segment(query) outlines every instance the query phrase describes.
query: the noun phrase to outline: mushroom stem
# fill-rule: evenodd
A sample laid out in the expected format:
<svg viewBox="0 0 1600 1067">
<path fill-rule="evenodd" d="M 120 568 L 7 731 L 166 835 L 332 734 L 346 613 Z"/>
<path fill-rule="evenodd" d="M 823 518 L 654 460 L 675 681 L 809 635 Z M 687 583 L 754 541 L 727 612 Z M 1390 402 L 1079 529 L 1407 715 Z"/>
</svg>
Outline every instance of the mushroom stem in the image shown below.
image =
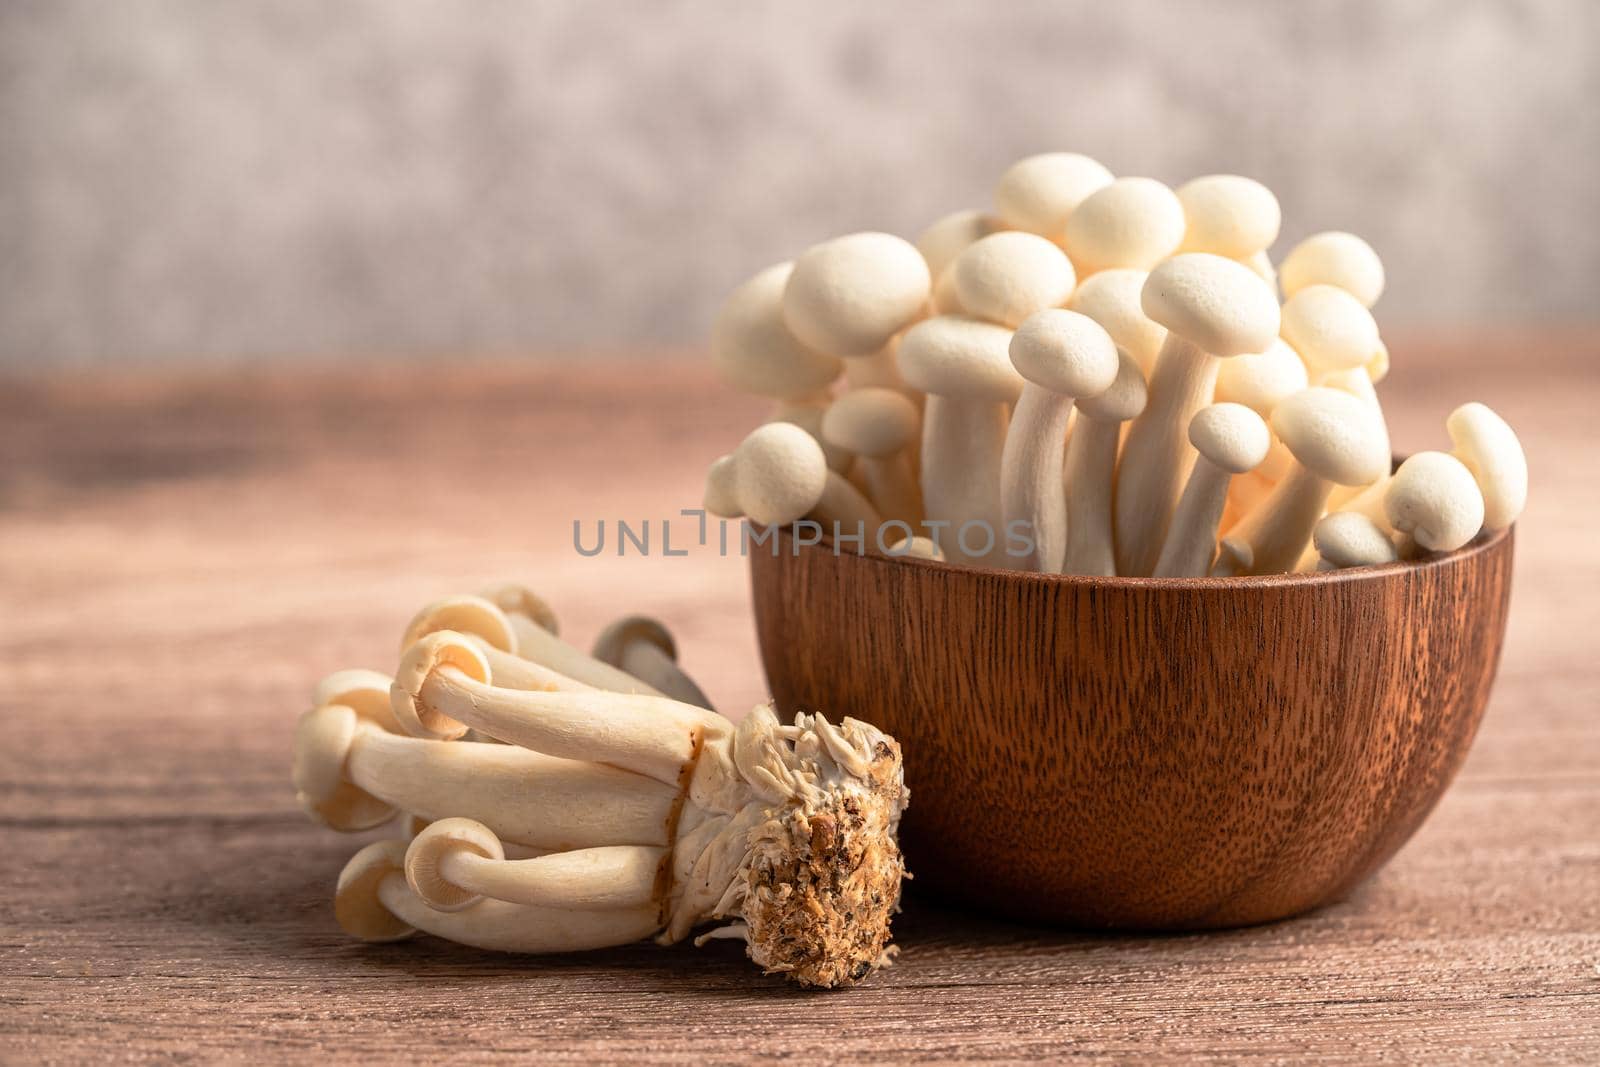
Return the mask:
<svg viewBox="0 0 1600 1067">
<path fill-rule="evenodd" d="M 597 689 L 624 694 L 663 696 L 658 690 L 646 682 L 623 671 L 594 659 L 558 637 L 529 617 L 512 613 L 509 617 L 516 639 L 515 654 L 523 659 L 545 667 Z M 507 681 L 507 687 L 519 687 Z M 498 671 L 494 676 L 498 682 L 500 677 Z"/>
<path fill-rule="evenodd" d="M 596 910 L 643 907 L 657 901 L 667 888 L 666 861 L 671 852 L 669 848 L 631 845 L 594 847 L 554 853 L 535 858 L 507 859 L 502 842 L 486 826 L 466 818 L 449 818 L 429 825 L 410 842 L 404 859 L 408 884 L 426 903 L 439 910 L 461 910 L 480 897 L 533 906 Z"/>
<path fill-rule="evenodd" d="M 935 530 L 935 539 L 949 561 L 1005 565 L 999 473 L 1001 468 L 1008 423 L 1007 405 L 1003 402 L 977 398 L 947 397 L 929 394 L 925 408 L 921 483 L 926 516 L 932 522 L 949 524 Z M 988 524 L 989 553 L 972 555 L 962 549 L 959 535 L 963 525 L 974 522 Z"/>
<path fill-rule="evenodd" d="M 502 839 L 537 848 L 556 849 L 622 844 L 665 846 L 679 791 L 660 782 L 608 766 L 550 756 L 509 745 L 424 740 L 392 734 L 366 723 L 357 728 L 344 762 L 344 777 L 350 784 L 383 801 L 429 820 L 462 815 L 487 825 Z"/>
<path fill-rule="evenodd" d="M 616 690 L 618 686 L 627 685 L 623 692 L 656 692 L 640 681 L 578 651 L 556 637 L 549 629 L 523 612 L 503 608 L 486 596 L 458 595 L 434 601 L 419 611 L 407 626 L 401 641 L 402 652 L 430 633 L 450 630 L 470 637 L 488 663 L 496 684 L 505 688 L 544 691 L 592 691 L 597 688 Z M 573 669 L 610 680 L 612 684 L 597 687 L 545 662 L 553 657 Z M 542 648 L 547 646 L 552 650 L 543 660 L 523 653 L 523 648 Z"/>
<path fill-rule="evenodd" d="M 687 704 L 709 709 L 712 704 L 693 679 L 688 676 L 667 653 L 649 641 L 637 640 L 628 643 L 621 651 L 618 666 L 629 674 L 645 681 L 672 699 Z M 498 684 L 499 675 L 492 675 Z"/>
<path fill-rule="evenodd" d="M 1239 522 L 1224 539 L 1224 549 L 1213 573 L 1220 576 L 1285 572 L 1293 569 L 1310 540 L 1312 532 L 1320 518 L 1334 483 L 1315 474 L 1297 463 L 1261 504 Z"/>
<path fill-rule="evenodd" d="M 1097 397 L 1108 392 L 1126 372 L 1113 340 L 1098 322 L 1078 312 L 1049 307 L 1030 316 L 1012 335 L 1008 351 L 1014 368 L 1025 382 L 1006 438 L 1001 471 L 1002 499 L 1008 535 L 1014 522 L 1024 522 L 1031 533 L 1029 549 L 1019 566 L 1058 574 L 1064 562 L 1067 518 L 1062 476 L 1068 424 L 1078 397 Z"/>
<path fill-rule="evenodd" d="M 1016 568 L 1057 574 L 1062 570 L 1068 533 L 1068 518 L 1063 490 L 1064 440 L 1075 400 L 1030 382 L 1023 390 L 1011 418 L 1002 455 L 1001 474 L 1002 514 L 1007 524 L 1017 520 L 1030 524 L 1032 552 L 1013 561 Z"/>
<path fill-rule="evenodd" d="M 823 490 L 817 502 L 807 513 L 806 517 L 822 525 L 825 533 L 832 534 L 836 528 L 847 535 L 862 534 L 865 545 L 872 545 L 878 528 L 883 521 L 878 512 L 862 493 L 844 477 L 830 470 L 825 479 Z"/>
<path fill-rule="evenodd" d="M 883 517 L 902 521 L 916 529 L 923 519 L 923 502 L 909 451 L 903 451 L 883 457 L 861 455 L 858 460 L 867 485 L 869 497 Z"/>
<path fill-rule="evenodd" d="M 1216 536 L 1232 475 L 1201 456 L 1197 460 L 1179 500 L 1154 573 L 1154 577 L 1197 577 L 1206 575 L 1216 551 Z"/>
<path fill-rule="evenodd" d="M 491 674 L 497 685 L 504 688 L 531 691 L 564 692 L 596 692 L 597 687 L 584 683 L 542 664 L 493 647 L 477 635 L 468 635 L 476 641 L 490 666 Z M 646 683 L 640 681 L 636 686 L 636 691 L 648 691 Z"/>
<path fill-rule="evenodd" d="M 438 869 L 441 877 L 463 889 L 493 899 L 534 906 L 603 910 L 640 907 L 651 903 L 659 878 L 662 861 L 670 853 L 663 847 L 629 846 L 605 846 L 554 853 L 539 858 L 518 860 L 493 860 L 462 849 L 443 858 Z"/>
<path fill-rule="evenodd" d="M 1194 452 L 1186 436 L 1190 419 L 1211 401 L 1220 361 L 1190 341 L 1170 330 L 1160 350 L 1149 384 L 1149 398 L 1145 410 L 1132 422 L 1123 449 L 1115 492 L 1115 543 L 1118 574 L 1147 577 L 1154 570 Z"/>
<path fill-rule="evenodd" d="M 1061 572 L 1069 574 L 1113 576 L 1117 573 L 1113 543 L 1113 488 L 1121 423 L 1115 420 L 1090 418 L 1081 410 L 1067 446 L 1064 468 L 1066 524 L 1066 545 Z"/>
<path fill-rule="evenodd" d="M 1154 573 L 1158 577 L 1197 577 L 1206 575 L 1215 554 L 1218 528 L 1226 504 L 1230 478 L 1257 468 L 1270 451 L 1272 440 L 1267 424 L 1254 409 L 1237 403 L 1223 402 L 1202 409 L 1190 424 L 1188 438 L 1199 454 L 1178 503 Z"/>
<path fill-rule="evenodd" d="M 692 767 L 705 738 L 727 728 L 727 720 L 708 711 L 662 697 L 594 692 L 555 693 L 512 690 L 488 684 L 488 671 L 469 638 L 447 631 L 430 634 L 407 651 L 401 663 L 391 695 L 396 718 L 412 735 L 458 737 L 468 726 L 508 743 L 554 756 L 606 763 L 678 786 Z"/>
<path fill-rule="evenodd" d="M 381 905 L 403 923 L 430 934 L 476 948 L 527 954 L 583 951 L 621 945 L 649 937 L 660 928 L 659 910 L 654 904 L 623 910 L 583 911 L 557 907 L 535 907 L 486 898 L 458 913 L 434 910 L 412 891 L 399 871 L 384 876 L 376 888 Z"/>
</svg>

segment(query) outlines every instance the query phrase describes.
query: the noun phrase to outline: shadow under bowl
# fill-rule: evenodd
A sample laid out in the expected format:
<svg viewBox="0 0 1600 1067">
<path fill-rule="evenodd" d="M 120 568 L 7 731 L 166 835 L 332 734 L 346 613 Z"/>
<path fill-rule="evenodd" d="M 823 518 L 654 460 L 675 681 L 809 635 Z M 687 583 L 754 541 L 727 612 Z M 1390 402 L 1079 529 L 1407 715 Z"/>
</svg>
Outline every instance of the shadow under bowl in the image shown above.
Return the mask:
<svg viewBox="0 0 1600 1067">
<path fill-rule="evenodd" d="M 1083 928 L 1190 930 L 1253 924 L 1288 917 L 1342 898 L 1397 851 L 1432 809 L 1467 755 L 1497 670 L 1509 603 L 1513 539 L 1510 530 L 1488 535 L 1457 552 L 1416 562 L 1325 573 L 1220 579 L 1089 578 L 966 568 L 920 560 L 836 553 L 830 544 L 799 544 L 785 529 L 750 555 L 754 607 L 764 666 L 780 713 L 813 710 L 870 721 L 901 741 L 912 800 L 902 828 L 903 847 L 919 887 L 994 914 Z"/>
</svg>

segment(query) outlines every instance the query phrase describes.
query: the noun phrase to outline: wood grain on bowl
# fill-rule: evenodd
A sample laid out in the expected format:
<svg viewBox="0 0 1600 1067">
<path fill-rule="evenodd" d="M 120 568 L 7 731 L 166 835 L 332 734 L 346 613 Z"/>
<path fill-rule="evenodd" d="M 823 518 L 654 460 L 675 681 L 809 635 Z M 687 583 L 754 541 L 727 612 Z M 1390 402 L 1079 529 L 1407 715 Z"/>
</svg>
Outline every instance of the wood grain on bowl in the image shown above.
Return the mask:
<svg viewBox="0 0 1600 1067">
<path fill-rule="evenodd" d="M 903 746 L 912 801 L 902 833 L 916 886 L 997 913 L 1082 927 L 1192 929 L 1244 925 L 1286 917 L 1339 899 L 1398 850 L 1430 811 L 1466 756 L 1496 673 L 1509 600 L 1513 538 L 1509 530 L 1429 561 L 1315 575 L 1215 580 L 1097 579 L 972 569 L 801 546 L 781 532 L 772 551 L 753 551 L 750 563 L 757 627 L 768 679 L 781 711 L 818 710 L 865 719 L 893 733 Z"/>
</svg>

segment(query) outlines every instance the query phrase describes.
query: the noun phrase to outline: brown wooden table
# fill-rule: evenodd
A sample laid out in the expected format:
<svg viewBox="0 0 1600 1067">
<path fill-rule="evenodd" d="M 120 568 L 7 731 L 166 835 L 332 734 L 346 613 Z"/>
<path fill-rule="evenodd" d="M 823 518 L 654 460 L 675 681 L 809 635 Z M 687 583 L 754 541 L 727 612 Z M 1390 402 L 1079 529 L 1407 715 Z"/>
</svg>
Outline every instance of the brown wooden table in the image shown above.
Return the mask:
<svg viewBox="0 0 1600 1067">
<path fill-rule="evenodd" d="M 662 614 L 680 631 L 685 659 L 722 708 L 748 707 L 762 696 L 741 560 L 698 550 L 685 557 L 580 557 L 572 548 L 572 520 L 660 519 L 698 501 L 702 468 L 759 415 L 684 359 L 570 360 L 562 372 L 509 365 L 410 365 L 130 376 L 88 372 L 0 384 L 0 725 L 0 1059 L 23 1063 L 182 1054 L 203 1058 L 477 1058 L 499 1055 L 578 1060 L 1059 1058 L 1382 1061 L 1600 1058 L 1600 508 L 1594 454 L 1600 406 L 1600 339 L 1590 336 L 1394 344 L 1395 372 L 1383 391 L 1400 452 L 1443 444 L 1442 417 L 1462 399 L 1487 399 L 1521 429 L 1534 468 L 1533 500 L 1521 528 L 1513 620 L 1497 692 L 1471 759 L 1431 820 L 1393 863 L 1348 902 L 1298 920 L 1239 932 L 1158 938 L 1081 936 L 955 913 L 912 894 L 898 926 L 901 962 L 853 992 L 810 996 L 757 974 L 734 947 L 620 950 L 556 959 L 501 958 L 431 940 L 367 947 L 343 936 L 330 913 L 332 879 L 361 841 L 313 827 L 296 811 L 287 778 L 291 727 L 318 676 L 345 665 L 392 667 L 402 623 L 428 598 L 509 576 L 538 584 L 562 612 L 565 631 L 585 641 L 611 616 L 636 609 Z"/>
</svg>

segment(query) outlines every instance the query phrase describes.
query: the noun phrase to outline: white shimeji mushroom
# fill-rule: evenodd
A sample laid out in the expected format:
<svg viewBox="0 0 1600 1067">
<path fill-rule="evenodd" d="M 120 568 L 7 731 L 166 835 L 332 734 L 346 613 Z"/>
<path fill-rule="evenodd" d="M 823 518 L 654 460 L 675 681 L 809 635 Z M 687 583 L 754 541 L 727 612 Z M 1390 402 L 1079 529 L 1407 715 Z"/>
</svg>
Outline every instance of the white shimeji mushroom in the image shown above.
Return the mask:
<svg viewBox="0 0 1600 1067">
<path fill-rule="evenodd" d="M 936 561 L 943 561 L 945 557 L 935 540 L 919 535 L 913 535 L 900 538 L 888 546 L 886 555 L 897 557 L 924 559 Z"/>
<path fill-rule="evenodd" d="M 1467 544 L 1484 525 L 1484 498 L 1471 471 L 1455 456 L 1435 451 L 1423 451 L 1408 457 L 1395 472 L 1385 488 L 1383 499 L 1384 512 L 1391 528 L 1427 551 L 1450 552 Z"/>
<path fill-rule="evenodd" d="M 822 424 L 832 399 L 827 393 L 820 393 L 781 402 L 775 405 L 765 423 L 782 422 L 797 426 L 806 431 L 821 446 L 828 469 L 841 474 L 847 474 L 855 460 L 854 454 L 825 440 L 822 435 Z"/>
<path fill-rule="evenodd" d="M 951 562 L 989 562 L 1002 567 L 1002 513 L 999 477 L 1009 417 L 1008 406 L 1018 398 L 1024 383 L 1009 359 L 1011 329 L 960 316 L 938 316 L 916 324 L 902 338 L 899 349 L 901 372 L 907 382 L 929 394 L 924 412 L 920 479 L 926 520 L 949 525 L 935 538 Z M 987 524 L 986 541 L 969 552 L 962 545 L 961 530 L 969 524 Z"/>
<path fill-rule="evenodd" d="M 867 232 L 847 235 L 815 245 L 796 259 L 783 294 L 783 320 L 795 336 L 813 349 L 843 357 L 869 356 L 883 348 L 893 336 L 925 315 L 932 284 L 927 263 L 912 244 L 887 233 Z"/>
<path fill-rule="evenodd" d="M 1249 407 L 1264 419 L 1268 419 L 1279 402 L 1310 386 L 1307 368 L 1299 354 L 1280 338 L 1273 338 L 1265 350 L 1258 353 L 1242 354 L 1222 362 L 1219 367 L 1215 387 L 1215 400 L 1219 403 L 1236 403 Z"/>
<path fill-rule="evenodd" d="M 1164 184 L 1148 177 L 1120 178 L 1092 193 L 1077 206 L 1067 223 L 1064 246 L 1078 272 L 1086 278 L 1101 270 L 1119 268 L 1150 270 L 1177 250 L 1185 234 L 1184 210 L 1176 195 Z"/>
<path fill-rule="evenodd" d="M 1063 473 L 1067 538 L 1062 571 L 1069 574 L 1108 576 L 1116 575 L 1112 508 L 1117 454 L 1122 424 L 1138 416 L 1147 402 L 1146 384 L 1138 362 L 1125 350 L 1118 349 L 1118 371 L 1110 387 L 1098 395 L 1076 402 L 1076 423 L 1068 442 Z"/>
<path fill-rule="evenodd" d="M 300 807 L 312 818 L 339 831 L 356 832 L 384 824 L 398 814 L 397 806 L 349 781 L 343 773 L 343 764 L 318 757 L 329 748 L 343 749 L 359 724 L 367 724 L 375 733 L 392 736 L 401 730 L 389 707 L 389 691 L 393 679 L 376 671 L 353 669 L 332 674 L 316 687 L 313 698 L 317 708 L 338 706 L 341 710 L 337 718 L 307 715 L 298 722 L 291 778 Z"/>
<path fill-rule="evenodd" d="M 553 630 L 528 616 L 506 611 L 487 596 L 457 595 L 433 601 L 415 614 L 400 639 L 403 650 L 430 633 L 447 629 L 471 635 L 496 672 L 501 685 L 530 690 L 600 690 L 661 695 L 643 680 L 590 656 L 560 638 Z M 548 619 L 554 618 L 542 601 L 523 589 L 523 595 L 537 601 Z"/>
<path fill-rule="evenodd" d="M 1303 359 L 1313 384 L 1323 384 L 1326 376 L 1345 371 L 1360 370 L 1369 385 L 1371 380 L 1364 370 L 1382 345 L 1376 324 L 1369 310 L 1347 291 L 1333 285 L 1317 284 L 1300 289 L 1284 303 L 1281 312 L 1281 335 Z"/>
<path fill-rule="evenodd" d="M 1291 299 L 1304 288 L 1320 284 L 1335 286 L 1351 294 L 1365 307 L 1371 308 L 1383 293 L 1386 275 L 1381 261 L 1368 243 L 1353 234 L 1337 231 L 1329 231 L 1312 235 L 1296 245 L 1284 259 L 1279 268 L 1279 279 L 1284 296 Z"/>
<path fill-rule="evenodd" d="M 1318 558 L 1314 562 L 1315 570 L 1322 571 L 1383 564 L 1396 561 L 1398 557 L 1392 534 L 1368 516 L 1357 512 L 1341 511 L 1328 514 L 1319 521 L 1313 532 L 1313 547 Z"/>
<path fill-rule="evenodd" d="M 1223 358 L 1264 351 L 1279 330 L 1279 305 L 1258 277 L 1233 260 L 1204 253 L 1186 253 L 1167 260 L 1150 273 L 1140 298 L 1146 315 L 1169 330 L 1149 383 L 1149 400 L 1142 414 L 1131 424 L 1120 461 L 1115 500 L 1115 531 L 1118 574 L 1145 577 L 1153 571 L 1194 452 L 1187 438 L 1188 423 L 1199 410 L 1212 402 L 1219 363 Z"/>
<path fill-rule="evenodd" d="M 712 712 L 661 697 L 594 692 L 528 692 L 492 685 L 490 666 L 472 639 L 443 630 L 429 635 L 405 653 L 390 696 L 395 719 L 416 736 L 397 736 L 338 703 L 317 707 L 303 717 L 296 741 L 296 784 L 309 806 L 325 810 L 339 790 L 368 804 L 412 811 L 429 823 L 410 841 L 379 842 L 357 853 L 340 877 L 334 912 L 343 928 L 366 941 L 396 940 L 418 930 L 484 949 L 538 953 L 594 949 L 650 937 L 670 945 L 713 923 L 723 923 L 701 937 L 737 936 L 758 965 L 810 987 L 855 984 L 888 958 L 889 926 L 905 871 L 895 837 L 906 800 L 898 744 L 866 723 L 801 714 L 788 726 L 763 706 L 736 724 Z M 456 741 L 470 727 L 503 743 Z"/>
<path fill-rule="evenodd" d="M 968 314 L 1015 329 L 1034 312 L 1063 305 L 1072 294 L 1076 281 L 1072 263 L 1057 245 L 1039 236 L 1024 232 L 1001 232 L 982 238 L 965 249 L 950 266 L 959 306 Z"/>
<path fill-rule="evenodd" d="M 736 468 L 732 454 L 720 457 L 712 462 L 707 471 L 702 503 L 705 510 L 710 514 L 721 518 L 736 519 L 743 516 L 737 493 Z"/>
<path fill-rule="evenodd" d="M 661 694 L 684 703 L 710 709 L 711 703 L 699 686 L 678 664 L 676 643 L 664 623 L 657 619 L 641 615 L 629 615 L 608 624 L 597 637 L 592 648 L 593 658 L 644 682 Z"/>
<path fill-rule="evenodd" d="M 1219 403 L 1204 408 L 1191 420 L 1188 437 L 1199 453 L 1173 515 L 1166 541 L 1153 573 L 1155 577 L 1199 577 L 1207 574 L 1215 554 L 1218 528 L 1232 477 L 1252 470 L 1265 459 L 1272 440 L 1266 422 L 1254 410 L 1241 404 Z"/>
<path fill-rule="evenodd" d="M 857 455 L 871 502 L 885 520 L 899 520 L 914 528 L 922 522 L 922 494 L 911 462 L 912 450 L 919 435 L 921 420 L 915 405 L 897 389 L 865 388 L 848 391 L 830 406 L 823 423 L 823 438 Z"/>
<path fill-rule="evenodd" d="M 1388 436 L 1382 422 L 1361 400 L 1338 390 L 1313 387 L 1282 401 L 1273 412 L 1272 428 L 1296 461 L 1268 497 L 1225 535 L 1213 573 L 1219 575 L 1283 573 L 1296 567 L 1335 485 L 1363 485 L 1378 479 L 1390 463 Z"/>
<path fill-rule="evenodd" d="M 1264 419 L 1270 420 L 1273 411 L 1282 400 L 1308 387 L 1308 372 L 1299 354 L 1280 338 L 1274 338 L 1264 352 L 1240 355 L 1221 362 L 1216 381 L 1215 398 L 1218 403 L 1237 403 L 1249 407 Z M 1225 515 L 1238 517 L 1252 509 L 1268 494 L 1292 461 L 1281 442 L 1275 441 L 1266 459 L 1254 470 L 1231 479 Z M 1225 532 L 1231 525 L 1225 516 L 1222 527 Z"/>
<path fill-rule="evenodd" d="M 1003 173 L 996 188 L 995 201 L 998 216 L 1007 226 L 1043 236 L 1058 243 L 1064 240 L 1067 225 L 1073 212 L 1089 195 L 1114 181 L 1111 172 L 1092 158 L 1077 153 L 1053 152 L 1027 157 L 1015 163 Z"/>
<path fill-rule="evenodd" d="M 1065 306 L 1096 320 L 1108 332 L 1119 349 L 1128 353 L 1136 360 L 1142 375 L 1149 375 L 1166 337 L 1166 329 L 1144 314 L 1141 297 L 1148 271 L 1120 268 L 1100 271 L 1083 280 Z"/>
<path fill-rule="evenodd" d="M 710 345 L 713 366 L 724 380 L 735 389 L 781 401 L 808 397 L 827 387 L 842 371 L 841 361 L 835 355 L 809 347 L 793 334 L 783 321 L 783 296 L 794 266 L 787 262 L 769 267 L 735 289 L 726 300 L 713 325 Z"/>
<path fill-rule="evenodd" d="M 1502 417 L 1482 403 L 1470 402 L 1455 409 L 1446 420 L 1447 431 L 1454 445 L 1452 454 L 1471 471 L 1481 491 L 1485 509 L 1483 523 L 1485 528 L 1494 531 L 1510 526 L 1521 513 L 1526 503 L 1528 488 L 1528 470 L 1524 451 L 1515 433 Z"/>
<path fill-rule="evenodd" d="M 1051 307 L 1031 315 L 1012 336 L 1009 347 L 1012 364 L 1026 382 L 1011 418 L 1003 452 L 1000 475 L 1003 516 L 1009 531 L 1014 523 L 1027 523 L 1032 549 L 1017 561 L 1020 568 L 1058 574 L 1062 569 L 1066 551 L 1067 527 L 1066 499 L 1063 493 L 1063 470 L 1067 425 L 1076 398 L 1098 396 L 1116 380 L 1119 364 L 1117 347 L 1102 326 L 1084 314 Z"/>
<path fill-rule="evenodd" d="M 1176 189 L 1176 195 L 1183 208 L 1186 224 L 1181 250 L 1185 252 L 1205 252 L 1240 261 L 1256 269 L 1252 262 L 1276 241 L 1281 223 L 1281 209 L 1275 196 L 1267 187 L 1252 179 L 1238 175 L 1216 174 L 1193 179 Z"/>
<path fill-rule="evenodd" d="M 924 230 L 916 239 L 915 246 L 923 256 L 932 279 L 936 300 L 940 284 L 957 257 L 970 245 L 983 238 L 1006 229 L 1005 224 L 995 216 L 977 210 L 962 210 L 945 215 Z"/>
<path fill-rule="evenodd" d="M 822 446 L 810 433 L 789 424 L 771 422 L 752 431 L 733 452 L 734 474 L 740 510 L 753 522 L 768 526 L 784 526 L 806 517 L 817 522 L 830 534 L 836 530 L 849 535 L 874 533 L 882 519 L 868 500 L 847 479 L 828 468 Z"/>
<path fill-rule="evenodd" d="M 1472 402 L 1456 408 L 1446 421 L 1447 430 L 1455 446 L 1449 454 L 1462 463 L 1472 474 L 1482 497 L 1484 513 L 1483 528 L 1493 531 L 1509 526 L 1520 514 L 1526 502 L 1528 477 L 1526 458 L 1514 431 L 1496 412 L 1481 403 Z M 1385 528 L 1390 529 L 1385 507 L 1385 497 L 1393 478 L 1391 474 L 1337 504 L 1337 509 L 1362 513 Z"/>
</svg>

